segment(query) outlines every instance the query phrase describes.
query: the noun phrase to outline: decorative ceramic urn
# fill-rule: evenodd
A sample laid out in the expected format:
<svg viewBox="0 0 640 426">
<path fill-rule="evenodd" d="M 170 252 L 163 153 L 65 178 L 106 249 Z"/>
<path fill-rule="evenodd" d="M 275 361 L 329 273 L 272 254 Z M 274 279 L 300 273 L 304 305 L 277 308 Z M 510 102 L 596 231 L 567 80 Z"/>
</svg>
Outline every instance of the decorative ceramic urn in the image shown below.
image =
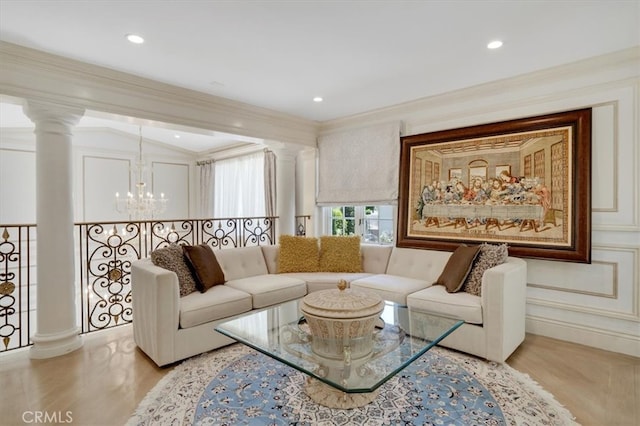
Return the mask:
<svg viewBox="0 0 640 426">
<path fill-rule="evenodd" d="M 374 327 L 384 307 L 384 301 L 376 294 L 346 288 L 346 281 L 341 280 L 337 289 L 325 290 L 311 293 L 304 297 L 301 306 L 312 336 L 312 349 L 315 354 L 325 358 L 340 359 L 357 359 L 368 355 L 372 352 Z"/>
</svg>

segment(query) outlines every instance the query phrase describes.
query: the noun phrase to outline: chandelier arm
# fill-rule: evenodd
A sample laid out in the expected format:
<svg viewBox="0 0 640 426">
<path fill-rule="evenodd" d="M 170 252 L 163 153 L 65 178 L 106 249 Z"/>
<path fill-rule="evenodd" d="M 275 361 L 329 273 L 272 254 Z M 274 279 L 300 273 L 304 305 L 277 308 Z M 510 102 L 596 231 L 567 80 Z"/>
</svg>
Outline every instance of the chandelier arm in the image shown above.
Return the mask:
<svg viewBox="0 0 640 426">
<path fill-rule="evenodd" d="M 159 199 L 154 198 L 153 194 L 149 192 L 145 194 L 144 189 L 147 185 L 144 181 L 144 166 L 142 146 L 143 142 L 142 133 L 142 126 L 139 126 L 139 154 L 137 163 L 138 173 L 138 182 L 136 183 L 137 191 L 137 197 L 129 191 L 126 198 L 120 199 L 119 195 L 116 191 L 115 204 L 115 208 L 118 213 L 127 213 L 133 219 L 143 220 L 144 219 L 152 219 L 166 210 L 168 199 L 164 197 L 164 192 Z"/>
</svg>

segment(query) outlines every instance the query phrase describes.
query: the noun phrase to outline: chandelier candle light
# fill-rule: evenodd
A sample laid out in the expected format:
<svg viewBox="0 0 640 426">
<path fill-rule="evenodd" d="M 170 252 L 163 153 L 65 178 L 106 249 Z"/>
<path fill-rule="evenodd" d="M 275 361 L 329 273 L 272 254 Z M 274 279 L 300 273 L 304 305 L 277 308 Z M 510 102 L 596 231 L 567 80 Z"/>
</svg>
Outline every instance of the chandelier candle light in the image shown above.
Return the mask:
<svg viewBox="0 0 640 426">
<path fill-rule="evenodd" d="M 117 191 L 115 195 L 115 207 L 117 212 L 122 213 L 127 213 L 131 219 L 143 220 L 146 219 L 152 219 L 166 210 L 168 200 L 162 192 L 159 199 L 155 198 L 151 192 L 145 192 L 146 184 L 143 179 L 145 165 L 142 154 L 142 129 L 140 126 L 139 135 L 139 156 L 136 165 L 138 180 L 136 184 L 137 190 L 135 196 L 130 190 L 125 197 L 121 198 Z"/>
</svg>

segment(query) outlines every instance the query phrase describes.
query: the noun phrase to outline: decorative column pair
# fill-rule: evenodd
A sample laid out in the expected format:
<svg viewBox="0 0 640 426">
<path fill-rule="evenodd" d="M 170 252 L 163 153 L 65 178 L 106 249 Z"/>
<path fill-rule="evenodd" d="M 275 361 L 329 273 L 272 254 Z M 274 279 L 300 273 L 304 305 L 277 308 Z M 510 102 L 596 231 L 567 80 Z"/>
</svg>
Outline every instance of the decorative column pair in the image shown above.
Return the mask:
<svg viewBox="0 0 640 426">
<path fill-rule="evenodd" d="M 72 130 L 84 114 L 84 110 L 40 102 L 28 101 L 23 108 L 24 112 L 35 123 L 36 147 L 36 211 L 37 233 L 37 322 L 36 332 L 32 337 L 33 345 L 30 351 L 31 358 L 50 358 L 70 352 L 82 346 L 76 314 L 75 256 L 73 203 Z"/>
</svg>

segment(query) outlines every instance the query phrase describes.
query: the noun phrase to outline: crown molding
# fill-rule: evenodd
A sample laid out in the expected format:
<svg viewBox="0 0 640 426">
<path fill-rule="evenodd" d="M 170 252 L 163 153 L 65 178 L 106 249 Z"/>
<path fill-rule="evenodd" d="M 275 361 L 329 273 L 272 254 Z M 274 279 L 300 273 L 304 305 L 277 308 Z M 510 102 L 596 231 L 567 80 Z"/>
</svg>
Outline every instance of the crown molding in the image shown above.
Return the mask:
<svg viewBox="0 0 640 426">
<path fill-rule="evenodd" d="M 640 78 L 640 46 L 627 49 L 505 79 L 448 92 L 341 118 L 321 122 L 319 132 L 324 134 L 340 130 L 361 127 L 391 120 L 398 120 L 403 122 L 407 131 L 404 135 L 413 134 L 415 130 L 426 131 L 442 130 L 453 125 L 459 126 L 481 124 L 489 111 L 492 116 L 491 121 L 496 121 L 496 114 L 500 115 L 499 119 L 504 120 L 522 117 L 522 112 L 533 104 L 550 103 L 584 94 L 590 90 L 601 90 L 605 87 L 627 86 Z"/>
<path fill-rule="evenodd" d="M 163 83 L 103 67 L 0 41 L 0 94 L 13 97 L 54 103 L 114 114 L 210 130 L 311 146 L 315 146 L 318 123 L 291 115 Z"/>
</svg>

